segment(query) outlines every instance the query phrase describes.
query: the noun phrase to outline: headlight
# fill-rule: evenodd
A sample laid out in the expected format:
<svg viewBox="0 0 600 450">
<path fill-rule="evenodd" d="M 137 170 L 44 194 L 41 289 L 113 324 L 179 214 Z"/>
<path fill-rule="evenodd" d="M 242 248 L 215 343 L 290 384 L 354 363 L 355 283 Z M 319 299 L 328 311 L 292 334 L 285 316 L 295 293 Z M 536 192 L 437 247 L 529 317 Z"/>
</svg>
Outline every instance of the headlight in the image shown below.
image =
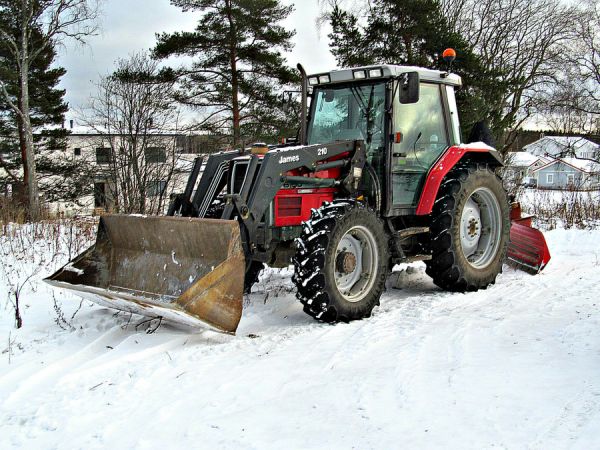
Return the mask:
<svg viewBox="0 0 600 450">
<path fill-rule="evenodd" d="M 381 77 L 383 76 L 383 72 L 381 68 L 376 68 L 378 69 L 370 69 L 369 72 L 369 77 Z"/>
<path fill-rule="evenodd" d="M 363 70 L 358 70 L 353 72 L 354 79 L 365 79 L 366 77 L 366 72 Z"/>
<path fill-rule="evenodd" d="M 318 84 L 318 78 L 316 77 L 311 77 L 308 79 L 309 85 L 313 86 Z"/>
<path fill-rule="evenodd" d="M 318 77 L 319 84 L 320 83 L 329 83 L 330 81 L 330 76 L 328 75 L 322 75 Z"/>
</svg>

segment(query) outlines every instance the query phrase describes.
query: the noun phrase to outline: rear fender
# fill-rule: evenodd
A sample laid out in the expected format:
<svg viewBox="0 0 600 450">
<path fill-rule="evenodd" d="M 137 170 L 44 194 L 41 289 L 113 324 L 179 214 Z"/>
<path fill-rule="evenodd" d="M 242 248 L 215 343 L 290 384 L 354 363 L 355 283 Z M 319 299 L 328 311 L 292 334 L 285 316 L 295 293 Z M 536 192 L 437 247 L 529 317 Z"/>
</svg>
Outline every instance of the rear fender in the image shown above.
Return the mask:
<svg viewBox="0 0 600 450">
<path fill-rule="evenodd" d="M 482 143 L 475 144 L 465 144 L 448 148 L 431 168 L 428 174 L 417 206 L 416 215 L 427 215 L 431 213 L 435 201 L 441 184 L 444 178 L 457 164 L 462 163 L 487 164 L 495 168 L 503 165 L 501 158 L 496 150 Z"/>
</svg>

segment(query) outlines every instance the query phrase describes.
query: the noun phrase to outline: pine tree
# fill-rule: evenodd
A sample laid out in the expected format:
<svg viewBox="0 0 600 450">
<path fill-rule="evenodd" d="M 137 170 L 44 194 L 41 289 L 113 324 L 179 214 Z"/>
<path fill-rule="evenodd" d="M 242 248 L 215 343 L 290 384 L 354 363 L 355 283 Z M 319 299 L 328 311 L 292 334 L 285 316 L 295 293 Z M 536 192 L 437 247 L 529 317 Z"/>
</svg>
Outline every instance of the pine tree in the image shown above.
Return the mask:
<svg viewBox="0 0 600 450">
<path fill-rule="evenodd" d="M 358 19 L 355 15 L 341 9 L 338 4 L 335 4 L 330 14 L 330 20 L 333 31 L 328 36 L 330 40 L 330 50 L 340 66 L 349 67 L 368 65 L 375 62 L 374 55 L 369 52 L 363 51 L 369 46 L 365 41 L 365 37 L 358 24 Z"/>
<path fill-rule="evenodd" d="M 10 116 L 14 114 L 15 125 L 19 138 L 19 143 L 23 172 L 23 186 L 26 190 L 28 215 L 29 219 L 34 221 L 39 219 L 41 211 L 37 171 L 35 134 L 36 122 L 51 123 L 64 115 L 63 93 L 55 89 L 56 84 L 50 84 L 64 73 L 61 69 L 49 69 L 55 55 L 54 48 L 66 39 L 74 39 L 82 43 L 85 36 L 95 33 L 95 28 L 87 24 L 97 16 L 97 10 L 91 0 L 0 0 L 0 49 L 6 70 L 0 75 L 0 112 L 4 112 L 3 119 L 10 121 Z M 18 177 L 8 168 L 9 177 L 14 180 Z M 56 145 L 56 140 L 50 135 L 50 146 Z"/>
<path fill-rule="evenodd" d="M 68 107 L 64 100 L 65 90 L 58 88 L 58 84 L 66 72 L 64 68 L 55 66 L 56 50 L 49 45 L 31 62 L 29 76 L 29 100 L 31 125 L 34 131 L 33 139 L 36 150 L 36 169 L 38 178 L 42 180 L 40 190 L 48 201 L 66 200 L 74 201 L 83 194 L 90 183 L 86 177 L 88 173 L 71 160 L 64 158 L 56 158 L 52 153 L 66 151 L 68 131 L 62 127 Z M 0 96 L 0 168 L 4 169 L 4 173 L 0 173 L 0 184 L 11 183 L 14 187 L 15 197 L 19 203 L 26 203 L 24 196 L 26 182 L 24 173 L 18 169 L 23 167 L 23 148 L 25 139 L 22 118 L 12 109 L 4 98 Z M 20 96 L 19 70 L 17 63 L 5 47 L 0 45 L 0 78 L 11 98 L 15 103 Z M 32 30 L 32 40 L 39 40 L 39 28 Z M 6 30 L 8 24 L 4 23 L 2 28 Z"/>
<path fill-rule="evenodd" d="M 154 49 L 154 56 L 161 59 L 173 56 L 187 56 L 193 59 L 191 65 L 174 70 L 179 82 L 177 100 L 201 111 L 204 115 L 201 126 L 213 134 L 222 134 L 235 146 L 241 145 L 243 139 L 272 135 L 285 119 L 278 110 L 279 102 L 277 92 L 280 85 L 297 81 L 296 75 L 286 66 L 282 52 L 289 50 L 294 32 L 284 29 L 279 23 L 291 14 L 292 6 L 282 6 L 279 0 L 172 0 L 172 4 L 186 11 L 200 11 L 202 15 L 194 31 L 157 34 L 158 43 Z"/>
<path fill-rule="evenodd" d="M 484 120 L 489 122 L 496 136 L 501 136 L 503 131 L 499 122 L 500 113 L 490 105 L 496 105 L 505 87 L 497 81 L 497 75 L 482 65 L 479 59 L 470 49 L 463 37 L 451 30 L 441 10 L 438 0 L 405 0 L 401 2 L 393 0 L 373 0 L 369 9 L 365 26 L 361 27 L 356 16 L 335 6 L 330 14 L 330 21 L 333 30 L 330 36 L 330 49 L 341 66 L 382 63 L 412 65 L 443 70 L 448 70 L 440 55 L 444 48 L 451 47 L 457 51 L 457 57 L 452 70 L 463 78 L 463 88 L 456 93 L 463 130 L 466 134 L 475 123 Z"/>
<path fill-rule="evenodd" d="M 58 67 L 52 67 L 56 57 L 55 48 L 48 46 L 30 63 L 29 82 L 29 101 L 31 126 L 35 130 L 47 129 L 34 134 L 34 144 L 38 147 L 48 147 L 59 150 L 65 148 L 66 144 L 65 138 L 66 132 L 60 129 L 50 130 L 53 126 L 58 128 L 64 121 L 64 115 L 69 107 L 64 101 L 65 91 L 57 88 L 61 78 L 66 72 L 64 68 Z M 25 141 L 23 122 L 23 118 L 11 108 L 6 98 L 0 96 L 0 153 L 2 157 L 0 164 L 7 174 L 9 179 L 19 186 L 27 182 L 18 173 L 18 168 L 22 166 Z M 16 104 L 21 95 L 20 74 L 18 63 L 8 49 L 6 40 L 0 40 L 0 79 L 11 99 Z M 18 25 L 10 16 L 4 14 L 0 16 L 0 26 L 4 31 L 9 30 L 15 37 L 19 34 Z M 35 41 L 40 39 L 40 31 L 38 27 L 31 30 L 31 39 Z"/>
</svg>

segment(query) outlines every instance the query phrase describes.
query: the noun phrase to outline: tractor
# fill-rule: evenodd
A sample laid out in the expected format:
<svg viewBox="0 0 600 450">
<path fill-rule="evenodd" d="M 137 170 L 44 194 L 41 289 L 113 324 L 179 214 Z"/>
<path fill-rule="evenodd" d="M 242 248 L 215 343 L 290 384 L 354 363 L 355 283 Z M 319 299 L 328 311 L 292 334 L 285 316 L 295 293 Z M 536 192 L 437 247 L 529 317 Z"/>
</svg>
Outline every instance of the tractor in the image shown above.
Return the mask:
<svg viewBox="0 0 600 450">
<path fill-rule="evenodd" d="M 193 326 L 199 324 L 234 334 L 241 317 L 244 292 L 249 292 L 263 267 L 294 267 L 293 283 L 305 312 L 321 322 L 351 321 L 369 317 L 384 291 L 387 276 L 395 264 L 423 261 L 434 284 L 445 290 L 459 292 L 482 290 L 495 282 L 509 251 L 509 258 L 533 271 L 540 271 L 550 258 L 542 234 L 521 222 L 511 241 L 511 207 L 497 171 L 503 164 L 499 153 L 484 142 L 462 143 L 455 91 L 462 85 L 460 76 L 446 71 L 386 64 L 337 70 L 308 76 L 299 64 L 302 80 L 300 129 L 296 142 L 219 152 L 196 160 L 184 191 L 173 200 L 165 217 L 106 215 L 100 218 L 96 244 L 45 280 L 104 305 Z"/>
</svg>

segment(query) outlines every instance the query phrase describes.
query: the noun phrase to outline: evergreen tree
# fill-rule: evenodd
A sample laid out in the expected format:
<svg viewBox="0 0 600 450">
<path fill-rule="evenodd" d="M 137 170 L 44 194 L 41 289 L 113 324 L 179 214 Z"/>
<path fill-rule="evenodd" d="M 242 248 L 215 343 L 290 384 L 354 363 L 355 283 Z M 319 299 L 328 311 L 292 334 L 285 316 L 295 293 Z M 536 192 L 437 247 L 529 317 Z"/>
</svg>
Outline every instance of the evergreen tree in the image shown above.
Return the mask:
<svg viewBox="0 0 600 450">
<path fill-rule="evenodd" d="M 74 39 L 80 42 L 84 42 L 84 37 L 94 33 L 95 28 L 87 24 L 96 17 L 97 9 L 91 3 L 95 0 L 0 0 L 0 48 L 7 71 L 0 76 L 0 110 L 5 112 L 3 119 L 10 121 L 10 115 L 14 114 L 19 141 L 23 173 L 23 185 L 26 191 L 28 215 L 29 219 L 35 221 L 39 219 L 41 210 L 36 162 L 36 146 L 35 140 L 36 120 L 50 122 L 65 114 L 61 91 L 55 89 L 56 84 L 52 84 L 46 88 L 46 84 L 60 77 L 64 72 L 60 69 L 53 73 L 49 67 L 55 57 L 54 48 L 66 39 Z M 9 169 L 9 176 L 14 180 L 18 177 Z M 32 78 L 36 72 L 37 79 Z"/>
<path fill-rule="evenodd" d="M 356 16 L 335 6 L 330 14 L 330 21 L 333 30 L 329 36 L 331 51 L 341 66 L 388 63 L 393 64 L 412 65 L 443 70 L 448 70 L 440 55 L 444 48 L 451 47 L 457 51 L 457 58 L 452 69 L 463 78 L 463 88 L 457 92 L 457 99 L 463 130 L 466 134 L 474 124 L 482 120 L 489 121 L 497 138 L 503 134 L 499 120 L 502 111 L 495 111 L 492 105 L 497 105 L 505 87 L 498 80 L 498 74 L 488 70 L 471 50 L 462 36 L 451 30 L 437 0 L 373 0 L 367 14 L 365 26 L 361 27 Z"/>
<path fill-rule="evenodd" d="M 30 64 L 29 79 L 29 102 L 31 126 L 34 131 L 33 140 L 36 150 L 36 162 L 37 176 L 41 180 L 40 189 L 48 201 L 65 200 L 74 201 L 83 194 L 90 183 L 84 175 L 89 175 L 78 164 L 67 158 L 58 158 L 51 153 L 66 151 L 68 131 L 62 127 L 68 107 L 64 100 L 65 90 L 57 88 L 61 78 L 67 72 L 64 68 L 54 66 L 57 51 L 51 46 L 46 46 Z M 4 173 L 0 172 L 0 184 L 11 183 L 14 187 L 14 196 L 19 203 L 25 203 L 24 195 L 26 182 L 23 171 L 18 170 L 23 166 L 25 138 L 22 117 L 15 112 L 4 97 L 0 97 L 0 168 L 4 169 Z M 5 45 L 0 45 L 0 79 L 13 102 L 17 102 L 21 94 L 18 65 Z M 15 34 L 19 31 L 7 15 L 0 15 L 2 22 L 0 26 L 3 30 L 11 29 Z M 37 26 L 31 30 L 31 39 L 35 41 L 40 40 L 40 30 Z"/>
<path fill-rule="evenodd" d="M 172 4 L 186 11 L 200 11 L 202 15 L 194 31 L 163 33 L 157 36 L 158 41 L 153 56 L 162 59 L 172 56 L 187 56 L 193 59 L 191 65 L 173 71 L 180 83 L 176 98 L 182 103 L 198 109 L 205 114 L 200 126 L 214 134 L 222 135 L 236 147 L 245 139 L 253 139 L 277 134 L 278 128 L 290 120 L 281 113 L 277 92 L 281 85 L 297 81 L 297 76 L 285 64 L 282 52 L 291 49 L 290 40 L 294 33 L 283 28 L 279 23 L 291 14 L 292 6 L 282 6 L 279 0 L 171 0 Z"/>
<path fill-rule="evenodd" d="M 64 68 L 58 67 L 51 67 L 56 57 L 56 53 L 53 47 L 46 47 L 30 64 L 30 82 L 29 86 L 30 104 L 30 115 L 31 125 L 34 130 L 39 130 L 45 127 L 60 126 L 64 120 L 64 115 L 68 108 L 63 99 L 65 91 L 57 88 L 60 79 L 66 72 Z M 13 181 L 18 186 L 24 182 L 23 177 L 18 174 L 18 170 L 22 165 L 25 141 L 23 122 L 23 118 L 14 111 L 5 97 L 0 97 L 0 153 L 2 157 L 0 165 L 7 172 L 7 178 Z M 19 65 L 9 50 L 7 40 L 3 39 L 0 42 L 0 81 L 4 86 L 12 102 L 18 103 L 21 93 L 20 74 Z M 38 147 L 47 146 L 57 149 L 64 149 L 66 132 L 60 129 L 55 131 L 45 130 L 34 135 L 34 144 Z M 0 14 L 0 26 L 4 31 L 8 31 L 16 38 L 19 32 L 18 24 L 12 15 Z M 31 39 L 37 42 L 40 38 L 40 31 L 37 27 L 31 30 Z"/>
<path fill-rule="evenodd" d="M 366 51 L 369 45 L 365 40 L 365 36 L 358 24 L 358 19 L 355 15 L 341 9 L 336 3 L 329 17 L 333 31 L 328 36 L 330 40 L 330 49 L 337 61 L 339 65 L 347 67 L 360 66 L 372 64 L 375 60 L 372 54 Z"/>
</svg>

